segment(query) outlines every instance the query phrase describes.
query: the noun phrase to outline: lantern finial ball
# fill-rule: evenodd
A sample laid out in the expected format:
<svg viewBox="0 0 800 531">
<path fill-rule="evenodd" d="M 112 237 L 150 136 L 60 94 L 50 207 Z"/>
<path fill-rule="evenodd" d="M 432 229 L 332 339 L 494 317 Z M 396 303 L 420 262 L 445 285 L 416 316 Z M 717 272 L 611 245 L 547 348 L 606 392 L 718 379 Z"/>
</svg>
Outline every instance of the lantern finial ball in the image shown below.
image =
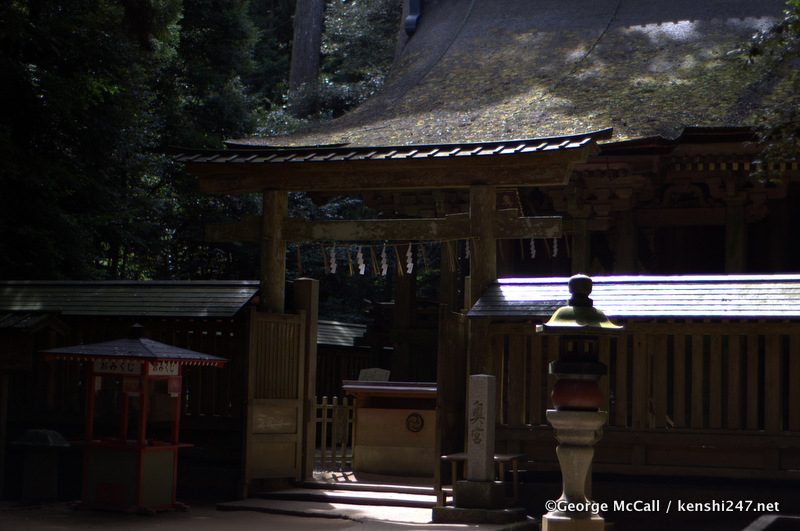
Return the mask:
<svg viewBox="0 0 800 531">
<path fill-rule="evenodd" d="M 578 274 L 571 277 L 568 284 L 569 290 L 571 295 L 570 304 L 572 306 L 592 306 L 592 302 L 589 296 L 592 292 L 593 284 L 591 278 L 582 274 Z"/>
</svg>

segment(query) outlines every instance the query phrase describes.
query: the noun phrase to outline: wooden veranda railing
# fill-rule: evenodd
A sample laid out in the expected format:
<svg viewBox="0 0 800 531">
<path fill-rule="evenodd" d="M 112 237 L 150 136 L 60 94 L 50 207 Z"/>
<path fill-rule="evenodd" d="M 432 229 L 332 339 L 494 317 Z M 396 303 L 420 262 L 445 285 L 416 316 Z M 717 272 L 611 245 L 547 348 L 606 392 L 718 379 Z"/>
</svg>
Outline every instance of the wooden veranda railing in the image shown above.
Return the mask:
<svg viewBox="0 0 800 531">
<path fill-rule="evenodd" d="M 623 465 L 615 469 L 634 472 L 688 473 L 688 467 L 720 468 L 709 472 L 715 475 L 725 475 L 723 468 L 754 469 L 762 476 L 781 477 L 798 468 L 800 453 L 794 449 L 800 441 L 800 327 L 798 323 L 769 321 L 630 321 L 622 337 L 600 340 L 599 357 L 610 371 L 600 381 L 609 418 L 604 441 L 616 444 L 614 452 L 603 453 L 602 442 L 598 449 L 598 459 Z M 555 378 L 548 374 L 548 364 L 558 357 L 558 338 L 535 335 L 533 324 L 496 324 L 491 329 L 496 373 L 499 377 L 498 422 L 501 426 L 499 439 L 508 441 L 515 451 L 528 447 L 533 458 L 546 461 L 548 453 L 532 447 L 552 444 L 552 433 L 546 422 L 545 411 L 552 406 L 549 395 Z M 535 434 L 537 426 L 547 435 Z"/>
</svg>

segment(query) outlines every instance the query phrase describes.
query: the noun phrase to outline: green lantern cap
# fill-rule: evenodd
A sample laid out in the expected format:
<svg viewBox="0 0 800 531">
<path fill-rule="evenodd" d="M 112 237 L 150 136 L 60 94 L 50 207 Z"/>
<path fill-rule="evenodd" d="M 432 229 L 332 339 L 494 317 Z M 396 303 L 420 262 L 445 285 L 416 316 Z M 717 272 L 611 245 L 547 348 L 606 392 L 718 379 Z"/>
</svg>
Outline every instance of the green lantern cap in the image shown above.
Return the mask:
<svg viewBox="0 0 800 531">
<path fill-rule="evenodd" d="M 569 289 L 571 296 L 569 304 L 556 310 L 547 323 L 535 326 L 537 333 L 552 334 L 568 334 L 605 335 L 619 333 L 624 328 L 614 324 L 605 316 L 603 312 L 595 308 L 589 295 L 592 291 L 592 279 L 585 275 L 575 275 L 569 279 Z"/>
</svg>

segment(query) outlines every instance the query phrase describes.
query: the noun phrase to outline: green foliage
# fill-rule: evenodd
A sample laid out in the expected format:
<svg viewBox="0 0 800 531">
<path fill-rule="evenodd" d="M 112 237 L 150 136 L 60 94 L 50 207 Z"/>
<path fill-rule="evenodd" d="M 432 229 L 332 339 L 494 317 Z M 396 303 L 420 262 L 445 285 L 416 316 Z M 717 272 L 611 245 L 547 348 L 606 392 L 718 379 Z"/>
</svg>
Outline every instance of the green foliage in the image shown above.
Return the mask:
<svg viewBox="0 0 800 531">
<path fill-rule="evenodd" d="M 754 62 L 766 62 L 770 69 L 773 77 L 780 80 L 774 97 L 770 101 L 770 106 L 760 117 L 758 126 L 758 139 L 763 151 L 755 176 L 761 179 L 782 179 L 781 168 L 788 163 L 797 162 L 800 158 L 800 69 L 800 0 L 788 0 L 784 19 L 767 31 L 761 33 L 753 39 L 748 50 L 750 59 Z"/>
<path fill-rule="evenodd" d="M 350 84 L 376 87 L 381 85 L 385 75 L 393 61 L 402 6 L 402 2 L 395 0 L 333 0 L 327 5 L 322 47 L 323 64 L 321 69 L 332 83 Z"/>
<path fill-rule="evenodd" d="M 290 64 L 291 43 L 293 36 L 292 18 L 295 7 L 295 0 L 252 0 L 250 8 L 250 18 L 257 29 L 257 36 L 254 49 L 254 68 L 247 76 L 246 83 L 262 107 L 280 101 L 285 90 Z"/>
<path fill-rule="evenodd" d="M 403 3 L 399 0 L 332 0 L 327 4 L 321 50 L 322 58 L 320 78 L 317 82 L 304 84 L 294 98 L 291 113 L 287 110 L 287 83 L 281 83 L 282 100 L 272 100 L 272 105 L 266 107 L 259 122 L 258 135 L 265 136 L 286 133 L 342 115 L 367 99 L 381 88 L 393 60 Z"/>
<path fill-rule="evenodd" d="M 366 95 L 371 94 L 371 89 L 364 90 L 363 84 L 341 83 L 318 81 L 317 83 L 305 83 L 297 89 L 292 102 L 292 111 L 295 116 L 304 117 L 318 116 L 332 118 L 340 116 L 365 99 Z"/>
<path fill-rule="evenodd" d="M 0 5 L 0 17 L 4 30 L 0 38 L 0 73 L 5 111 L 0 119 L 0 156 L 5 162 L 0 172 L 4 188 L 0 216 L 1 245 L 0 270 L 5 278 L 102 278 L 107 253 L 142 241 L 150 227 L 120 220 L 120 212 L 134 221 L 148 217 L 141 200 L 145 193 L 139 176 L 159 165 L 160 157 L 150 150 L 158 143 L 158 118 L 150 111 L 155 95 L 148 85 L 161 68 L 159 51 L 170 44 L 159 39 L 171 35 L 166 18 L 132 41 L 130 26 L 125 23 L 128 12 L 116 2 L 73 0 L 66 2 L 17 2 Z"/>
<path fill-rule="evenodd" d="M 254 278 L 257 274 L 253 251 L 239 252 L 235 245 L 210 247 L 204 243 L 204 222 L 237 218 L 244 212 L 254 212 L 259 204 L 251 198 L 215 198 L 200 195 L 196 181 L 171 164 L 163 149 L 167 144 L 184 143 L 195 146 L 219 146 L 221 138 L 249 132 L 255 124 L 251 101 L 240 79 L 252 70 L 253 29 L 248 18 L 249 1 L 200 1 L 162 0 L 149 2 L 97 0 L 3 2 L 0 6 L 0 73 L 4 110 L 0 118 L 0 178 L 5 192 L 0 197 L 0 274 L 1 278 L 58 278 L 81 279 L 118 278 Z"/>
<path fill-rule="evenodd" d="M 253 50 L 256 39 L 256 29 L 249 19 L 249 0 L 185 0 L 177 57 L 166 73 L 165 79 L 170 81 L 162 87 L 165 94 L 162 110 L 168 128 L 165 133 L 167 143 L 196 147 L 222 147 L 222 140 L 252 133 L 256 125 L 252 102 L 242 78 L 254 71 Z"/>
</svg>

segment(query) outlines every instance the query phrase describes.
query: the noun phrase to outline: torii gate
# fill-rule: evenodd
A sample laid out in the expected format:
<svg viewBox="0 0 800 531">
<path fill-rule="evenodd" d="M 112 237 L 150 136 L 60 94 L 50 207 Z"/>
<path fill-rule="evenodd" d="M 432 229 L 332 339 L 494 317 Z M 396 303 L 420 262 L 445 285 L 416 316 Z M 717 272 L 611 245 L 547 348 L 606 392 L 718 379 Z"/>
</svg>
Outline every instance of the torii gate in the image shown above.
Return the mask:
<svg viewBox="0 0 800 531">
<path fill-rule="evenodd" d="M 261 248 L 261 311 L 283 314 L 286 242 L 421 241 L 468 239 L 475 245 L 470 260 L 469 308 L 474 304 L 488 285 L 497 278 L 496 240 L 501 239 L 552 238 L 562 236 L 561 217 L 520 217 L 516 211 L 498 211 L 495 206 L 497 189 L 565 185 L 575 164 L 584 162 L 598 151 L 596 141 L 610 137 L 611 129 L 598 132 L 573 136 L 513 141 L 440 145 L 377 147 L 342 146 L 282 148 L 240 146 L 226 150 L 185 152 L 174 159 L 185 164 L 188 172 L 198 177 L 201 191 L 212 194 L 261 193 L 263 198 L 263 215 L 247 217 L 238 223 L 209 225 L 206 232 L 208 241 L 259 241 Z M 388 191 L 454 189 L 469 189 L 469 213 L 430 219 L 397 219 L 315 222 L 287 217 L 289 192 L 333 192 L 343 194 L 382 190 Z M 463 372 L 486 372 L 491 361 L 486 349 L 471 349 L 470 359 L 463 366 Z M 442 395 L 460 394 L 460 388 L 440 379 L 439 400 L 463 401 L 463 397 Z M 471 344 L 481 344 L 485 339 L 482 330 L 474 329 Z"/>
</svg>

